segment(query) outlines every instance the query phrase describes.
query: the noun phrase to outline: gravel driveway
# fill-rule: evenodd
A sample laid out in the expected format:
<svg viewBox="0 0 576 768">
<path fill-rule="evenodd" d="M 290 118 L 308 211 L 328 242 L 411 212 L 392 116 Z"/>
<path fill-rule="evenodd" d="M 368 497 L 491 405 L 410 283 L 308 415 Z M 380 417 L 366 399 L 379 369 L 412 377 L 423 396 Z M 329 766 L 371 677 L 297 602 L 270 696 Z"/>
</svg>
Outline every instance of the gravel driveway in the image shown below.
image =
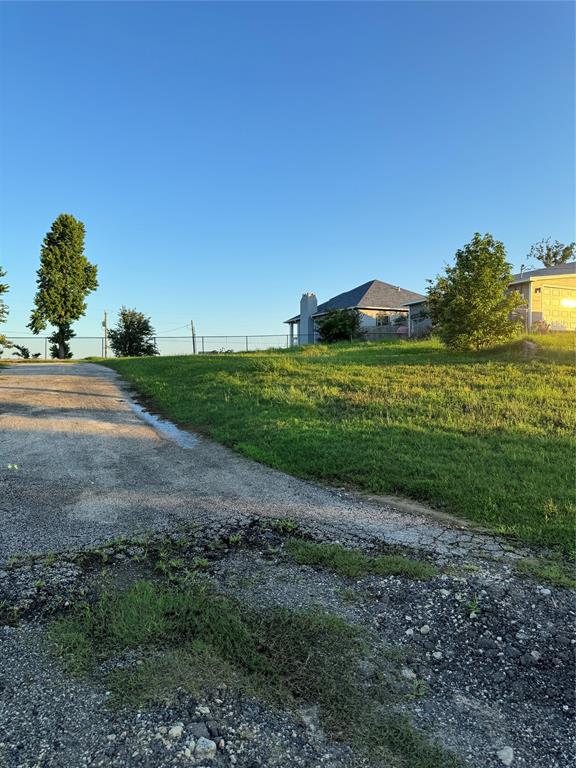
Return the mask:
<svg viewBox="0 0 576 768">
<path fill-rule="evenodd" d="M 194 439 L 176 429 L 170 435 L 154 427 L 136 406 L 115 371 L 93 364 L 45 364 L 16 364 L 0 369 L 0 562 L 18 554 L 39 553 L 90 546 L 147 530 L 162 530 L 186 523 L 258 515 L 297 519 L 305 524 L 342 531 L 344 538 L 353 524 L 354 537 L 377 536 L 385 541 L 463 556 L 498 556 L 504 554 L 498 541 L 421 516 L 403 513 L 389 506 L 366 501 L 360 497 L 311 484 L 253 462 L 203 438 Z M 186 437 L 189 447 L 182 447 L 182 437 Z"/>
</svg>

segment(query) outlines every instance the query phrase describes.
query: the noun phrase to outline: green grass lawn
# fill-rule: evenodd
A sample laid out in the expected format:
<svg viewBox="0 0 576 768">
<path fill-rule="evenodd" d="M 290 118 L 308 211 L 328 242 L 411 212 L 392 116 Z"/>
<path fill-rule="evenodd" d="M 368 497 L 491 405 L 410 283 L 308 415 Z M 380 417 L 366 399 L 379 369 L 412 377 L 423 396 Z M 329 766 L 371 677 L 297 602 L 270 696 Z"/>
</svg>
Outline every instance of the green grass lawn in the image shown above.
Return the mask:
<svg viewBox="0 0 576 768">
<path fill-rule="evenodd" d="M 181 424 L 188 425 L 254 459 L 302 477 L 377 493 L 394 493 L 408 496 L 534 545 L 545 545 L 564 552 L 574 552 L 574 424 L 574 334 L 533 337 L 539 348 L 533 357 L 524 356 L 520 341 L 486 353 L 449 353 L 437 341 L 394 341 L 309 347 L 275 352 L 187 357 L 128 359 L 107 361 L 143 394 L 153 399 L 162 412 Z"/>
</svg>

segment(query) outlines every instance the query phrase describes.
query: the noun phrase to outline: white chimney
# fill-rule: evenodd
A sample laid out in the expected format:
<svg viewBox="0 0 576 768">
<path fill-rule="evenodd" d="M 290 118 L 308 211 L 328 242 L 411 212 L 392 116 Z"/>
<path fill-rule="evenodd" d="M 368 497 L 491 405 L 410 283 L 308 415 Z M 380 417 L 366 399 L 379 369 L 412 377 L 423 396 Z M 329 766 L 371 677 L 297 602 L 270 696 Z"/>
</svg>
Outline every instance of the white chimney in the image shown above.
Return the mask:
<svg viewBox="0 0 576 768">
<path fill-rule="evenodd" d="M 303 293 L 300 303 L 300 311 L 299 334 L 298 341 L 299 345 L 313 343 L 315 342 L 315 333 L 313 316 L 317 310 L 318 304 L 316 295 L 312 292 Z"/>
</svg>

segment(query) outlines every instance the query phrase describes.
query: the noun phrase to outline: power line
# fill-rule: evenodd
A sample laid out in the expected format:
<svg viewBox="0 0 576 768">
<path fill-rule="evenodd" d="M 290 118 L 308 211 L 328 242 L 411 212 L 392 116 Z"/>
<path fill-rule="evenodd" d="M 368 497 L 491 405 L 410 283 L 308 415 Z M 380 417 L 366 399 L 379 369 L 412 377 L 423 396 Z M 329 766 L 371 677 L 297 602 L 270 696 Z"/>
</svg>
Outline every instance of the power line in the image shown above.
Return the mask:
<svg viewBox="0 0 576 768">
<path fill-rule="evenodd" d="M 189 329 L 191 324 L 187 323 L 186 325 L 181 326 L 160 332 L 159 331 L 156 335 L 160 336 L 166 333 L 169 333 L 178 330 L 185 329 Z"/>
</svg>

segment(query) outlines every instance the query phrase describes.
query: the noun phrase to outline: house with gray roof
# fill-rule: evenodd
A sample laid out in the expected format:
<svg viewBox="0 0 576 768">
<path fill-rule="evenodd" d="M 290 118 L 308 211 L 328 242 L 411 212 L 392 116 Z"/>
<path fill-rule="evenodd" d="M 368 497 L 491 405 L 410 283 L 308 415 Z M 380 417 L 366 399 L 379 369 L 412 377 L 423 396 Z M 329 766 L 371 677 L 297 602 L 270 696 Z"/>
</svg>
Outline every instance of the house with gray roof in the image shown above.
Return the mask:
<svg viewBox="0 0 576 768">
<path fill-rule="evenodd" d="M 300 302 L 300 313 L 285 321 L 289 326 L 291 345 L 295 343 L 302 344 L 314 343 L 317 339 L 316 320 L 332 309 L 356 309 L 360 315 L 362 328 L 369 338 L 377 338 L 390 333 L 408 333 L 407 319 L 408 315 L 407 302 L 418 300 L 423 301 L 425 297 L 415 292 L 378 280 L 372 280 L 338 295 L 318 305 L 316 294 L 310 292 L 304 293 Z"/>
</svg>

